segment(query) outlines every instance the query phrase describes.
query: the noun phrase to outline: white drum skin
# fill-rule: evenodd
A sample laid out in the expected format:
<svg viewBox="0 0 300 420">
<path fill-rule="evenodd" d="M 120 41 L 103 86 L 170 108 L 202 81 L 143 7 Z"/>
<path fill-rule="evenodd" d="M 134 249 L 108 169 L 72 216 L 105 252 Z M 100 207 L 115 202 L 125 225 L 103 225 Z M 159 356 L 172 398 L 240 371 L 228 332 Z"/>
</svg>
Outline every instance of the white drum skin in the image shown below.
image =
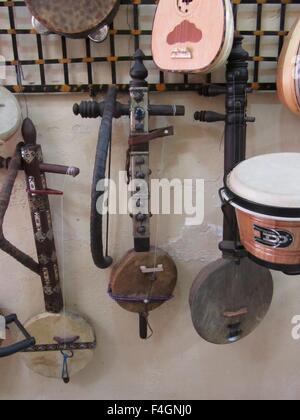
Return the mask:
<svg viewBox="0 0 300 420">
<path fill-rule="evenodd" d="M 289 267 L 299 265 L 300 270 L 300 153 L 278 153 L 258 156 L 241 163 L 230 173 L 226 181 L 229 193 L 232 193 L 233 197 L 230 202 L 236 209 L 236 213 L 241 241 L 246 250 L 257 259 L 272 264 L 276 270 L 276 265 L 280 266 L 280 270 L 284 272 L 284 266 Z"/>
<path fill-rule="evenodd" d="M 17 100 L 13 94 L 9 92 L 6 88 L 0 86 L 0 119 L 1 123 L 0 128 L 0 144 L 2 144 L 11 138 L 18 130 L 20 126 L 21 122 L 21 112 L 19 104 Z"/>
<path fill-rule="evenodd" d="M 77 314 L 69 312 L 63 312 L 59 314 L 53 314 L 45 312 L 33 318 L 26 323 L 25 327 L 30 334 L 35 337 L 37 345 L 48 344 L 55 344 L 55 337 L 66 339 L 73 337 L 80 337 L 77 341 L 85 343 L 90 342 L 94 342 L 96 339 L 94 331 L 92 327 L 84 318 Z M 61 379 L 62 375 L 63 359 L 59 351 L 50 352 L 41 352 L 23 353 L 22 358 L 29 369 L 42 376 L 52 378 Z M 74 356 L 69 361 L 69 376 L 72 377 L 86 367 L 91 361 L 94 355 L 94 350 L 78 350 L 74 351 Z"/>
</svg>

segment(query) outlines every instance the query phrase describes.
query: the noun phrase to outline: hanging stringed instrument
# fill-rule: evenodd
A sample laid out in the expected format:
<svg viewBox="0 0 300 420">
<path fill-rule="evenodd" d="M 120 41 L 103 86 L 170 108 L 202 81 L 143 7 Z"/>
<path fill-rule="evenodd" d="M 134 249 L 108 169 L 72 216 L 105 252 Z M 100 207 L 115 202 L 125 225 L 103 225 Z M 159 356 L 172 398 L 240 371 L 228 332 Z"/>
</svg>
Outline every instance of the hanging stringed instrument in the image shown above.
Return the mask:
<svg viewBox="0 0 300 420">
<path fill-rule="evenodd" d="M 112 21 L 118 11 L 120 0 L 50 0 L 24 0 L 33 16 L 33 25 L 38 32 L 46 34 L 49 33 L 54 33 L 71 38 L 84 38 L 90 36 L 93 41 L 102 42 L 104 35 L 108 35 L 108 26 Z"/>
<path fill-rule="evenodd" d="M 126 115 L 130 117 L 130 126 L 129 149 L 127 155 L 127 170 L 129 181 L 134 185 L 132 197 L 135 209 L 132 213 L 134 249 L 130 250 L 114 267 L 111 274 L 109 288 L 109 295 L 124 309 L 139 314 L 140 324 L 140 337 L 144 339 L 148 338 L 148 313 L 171 299 L 177 280 L 177 270 L 174 262 L 168 254 L 156 246 L 151 246 L 150 233 L 150 221 L 151 215 L 149 211 L 150 193 L 149 142 L 158 138 L 173 135 L 173 127 L 149 131 L 149 115 L 184 115 L 184 106 L 149 105 L 149 87 L 145 79 L 148 73 L 143 63 L 144 53 L 139 49 L 134 56 L 135 62 L 130 74 L 132 78 L 130 86 L 130 105 L 124 105 L 116 101 L 117 91 L 115 87 L 110 87 L 105 103 L 85 102 L 74 106 L 75 115 L 79 114 L 84 118 L 95 118 L 102 116 L 97 149 L 92 190 L 91 217 L 91 251 L 95 265 L 102 269 L 112 266 L 113 260 L 108 254 L 108 246 L 106 242 L 106 253 L 103 249 L 103 221 L 102 214 L 97 209 L 97 205 L 103 197 L 104 189 L 97 187 L 106 177 L 108 155 L 111 148 L 112 126 L 113 119 Z"/>
<path fill-rule="evenodd" d="M 160 69 L 165 71 L 186 72 L 210 72 L 223 65 L 226 61 L 230 53 L 232 46 L 234 34 L 234 23 L 232 7 L 230 0 L 160 0 L 158 4 L 155 16 L 152 34 L 152 50 L 154 62 Z"/>
<path fill-rule="evenodd" d="M 287 38 L 286 39 L 282 50 L 279 59 L 277 75 L 277 85 L 278 95 L 281 102 L 296 115 L 300 115 L 300 42 L 300 19 L 298 19 L 291 29 Z"/>
<path fill-rule="evenodd" d="M 23 121 L 22 131 L 24 142 L 19 144 L 13 157 L 7 161 L 8 173 L 4 181 L 0 196 L 0 248 L 34 273 L 39 275 L 42 283 L 45 308 L 45 312 L 34 317 L 22 325 L 14 315 L 6 318 L 7 324 L 15 322 L 26 339 L 17 344 L 0 349 L 0 357 L 8 356 L 20 351 L 25 351 L 23 358 L 27 366 L 35 372 L 46 377 L 61 378 L 67 383 L 72 376 L 84 368 L 92 359 L 95 346 L 95 336 L 93 328 L 84 318 L 77 314 L 65 310 L 62 292 L 52 224 L 49 195 L 63 195 L 58 191 L 48 189 L 45 173 L 54 173 L 75 176 L 79 175 L 79 169 L 44 163 L 41 146 L 36 143 L 36 131 L 32 121 L 27 118 Z M 9 205 L 11 195 L 16 178 L 22 168 L 25 174 L 29 204 L 38 259 L 38 263 L 9 242 L 5 237 L 3 231 L 4 218 Z"/>
<path fill-rule="evenodd" d="M 223 256 L 202 269 L 195 280 L 190 291 L 190 305 L 192 321 L 197 333 L 205 340 L 211 343 L 220 345 L 235 343 L 252 333 L 266 315 L 272 302 L 273 292 L 273 282 L 271 273 L 267 268 L 256 264 L 241 243 L 235 212 L 231 200 L 224 200 L 221 189 L 222 207 L 224 218 L 223 240 L 219 246 Z M 227 64 L 227 85 L 223 91 L 226 95 L 226 115 L 208 111 L 203 111 L 195 113 L 195 119 L 204 122 L 210 122 L 225 121 L 224 158 L 224 174 L 225 178 L 240 162 L 246 160 L 246 144 L 247 122 L 255 122 L 253 118 L 247 116 L 247 85 L 249 77 L 248 70 L 248 62 L 249 56 L 242 46 L 242 37 L 235 37 L 233 48 Z M 209 89 L 212 96 L 221 92 L 213 86 Z M 253 171 L 249 170 L 247 174 L 250 179 Z"/>
</svg>

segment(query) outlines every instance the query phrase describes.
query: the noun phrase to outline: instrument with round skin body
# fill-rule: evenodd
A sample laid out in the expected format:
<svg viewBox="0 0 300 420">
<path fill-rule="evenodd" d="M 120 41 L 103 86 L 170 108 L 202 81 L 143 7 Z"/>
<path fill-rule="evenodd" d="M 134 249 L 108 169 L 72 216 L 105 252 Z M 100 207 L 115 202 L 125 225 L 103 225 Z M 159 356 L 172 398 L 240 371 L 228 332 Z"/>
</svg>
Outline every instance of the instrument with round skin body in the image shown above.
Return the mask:
<svg viewBox="0 0 300 420">
<path fill-rule="evenodd" d="M 119 0 L 50 0 L 24 0 L 33 16 L 50 32 L 55 33 L 72 38 L 83 38 L 94 32 L 99 28 L 107 24 L 111 23 L 119 8 Z"/>
<path fill-rule="evenodd" d="M 191 1 L 181 0 L 160 0 L 156 11 L 152 34 L 152 51 L 155 64 L 161 69 L 167 71 L 196 73 L 201 72 L 207 73 L 215 70 L 226 62 L 232 48 L 234 33 L 234 23 L 232 7 L 230 0 L 195 0 Z"/>
<path fill-rule="evenodd" d="M 10 160 L 8 178 L 4 185 L 0 202 L 4 207 L 3 212 L 1 206 L 1 232 L 5 212 L 8 206 L 9 200 L 18 169 L 23 169 L 25 174 L 29 204 L 38 259 L 38 263 L 16 248 L 5 239 L 2 232 L 1 249 L 13 257 L 32 271 L 40 276 L 43 290 L 45 311 L 26 322 L 25 327 L 21 326 L 20 330 L 26 338 L 34 337 L 34 347 L 22 355 L 23 359 L 28 367 L 35 372 L 46 377 L 61 378 L 67 383 L 71 377 L 80 371 L 91 361 L 94 352 L 93 347 L 86 349 L 80 348 L 74 352 L 67 351 L 69 346 L 85 343 L 95 343 L 95 335 L 92 327 L 84 318 L 77 314 L 66 311 L 64 305 L 55 246 L 52 223 L 50 205 L 48 196 L 54 194 L 61 195 L 60 191 L 48 190 L 45 173 L 47 169 L 52 172 L 77 176 L 79 172 L 78 168 L 68 168 L 56 165 L 52 166 L 43 162 L 43 157 L 41 146 L 36 143 L 37 133 L 31 120 L 27 118 L 23 121 L 22 131 L 24 142 L 20 144 L 15 156 Z M 65 350 L 60 351 L 46 350 L 46 348 L 60 345 Z M 42 346 L 42 351 L 36 349 Z"/>
<path fill-rule="evenodd" d="M 219 245 L 223 257 L 203 268 L 193 283 L 190 293 L 190 307 L 193 324 L 198 334 L 205 340 L 214 344 L 228 344 L 237 342 L 250 334 L 264 318 L 271 304 L 273 293 L 273 283 L 270 271 L 266 268 L 256 264 L 248 258 L 247 252 L 241 244 L 236 220 L 235 211 L 228 201 L 223 201 L 222 210 L 224 215 L 223 222 L 223 240 Z M 226 93 L 226 115 L 205 111 L 196 114 L 201 116 L 200 120 L 208 122 L 225 121 L 224 158 L 224 172 L 225 178 L 235 166 L 246 158 L 246 143 L 247 123 L 249 119 L 247 115 L 247 85 L 249 76 L 248 71 L 248 53 L 243 49 L 241 37 L 236 37 L 233 48 L 228 61 L 226 74 L 227 85 L 223 92 Z M 253 173 L 249 171 L 249 178 Z"/>
<path fill-rule="evenodd" d="M 134 250 L 129 251 L 118 264 L 115 265 L 112 272 L 110 282 L 110 292 L 112 296 L 120 297 L 115 301 L 124 309 L 136 313 L 148 313 L 156 309 L 169 299 L 170 299 L 175 288 L 177 279 L 177 269 L 175 264 L 171 257 L 164 251 L 160 249 L 153 249 L 148 252 L 137 252 Z M 154 262 L 158 268 L 160 265 L 164 270 L 156 273 L 151 272 L 147 273 L 143 273 L 142 268 L 152 267 Z"/>
<path fill-rule="evenodd" d="M 293 26 L 285 42 L 279 59 L 277 75 L 277 85 L 278 95 L 281 102 L 296 115 L 300 116 L 300 97 L 299 84 L 300 70 L 299 66 L 300 62 L 300 19 L 298 19 Z"/>
<path fill-rule="evenodd" d="M 149 159 L 150 149 L 149 142 L 155 139 L 173 135 L 173 128 L 171 127 L 149 131 L 149 115 L 184 115 L 184 108 L 177 106 L 150 106 L 149 101 L 149 87 L 146 81 L 148 73 L 143 62 L 145 56 L 139 49 L 134 56 L 135 63 L 131 70 L 130 105 L 124 105 L 116 101 L 117 93 L 115 86 L 110 87 L 105 102 L 100 104 L 94 101 L 74 106 L 74 114 L 79 114 L 84 118 L 95 118 L 102 116 L 96 155 L 92 189 L 91 218 L 91 251 L 95 265 L 104 270 L 112 265 L 113 260 L 108 253 L 108 247 L 106 242 L 106 252 L 104 252 L 103 227 L 103 220 L 102 213 L 99 209 L 99 203 L 103 202 L 105 188 L 98 188 L 106 178 L 109 152 L 111 146 L 113 117 L 118 118 L 123 115 L 130 116 L 130 135 L 126 166 L 128 181 L 132 183 L 133 189 L 132 197 L 133 207 L 132 212 L 134 248 L 128 252 L 113 268 L 110 278 L 109 289 L 109 295 L 123 308 L 131 312 L 138 313 L 140 322 L 140 337 L 144 339 L 148 338 L 148 313 L 171 299 L 177 280 L 177 270 L 174 262 L 168 254 L 156 246 L 152 248 L 150 237 L 150 174 Z"/>
<path fill-rule="evenodd" d="M 0 122 L 1 120 L 0 129 L 0 145 L 7 141 L 17 132 L 21 124 L 21 110 L 18 102 L 14 95 L 5 88 L 0 86 Z"/>
<path fill-rule="evenodd" d="M 300 274 L 300 190 L 298 181 L 300 177 L 300 153 L 277 153 L 257 156 L 241 163 L 228 175 L 224 194 L 231 205 L 235 207 L 239 228 L 242 243 L 252 258 L 262 264 L 289 274 Z"/>
</svg>

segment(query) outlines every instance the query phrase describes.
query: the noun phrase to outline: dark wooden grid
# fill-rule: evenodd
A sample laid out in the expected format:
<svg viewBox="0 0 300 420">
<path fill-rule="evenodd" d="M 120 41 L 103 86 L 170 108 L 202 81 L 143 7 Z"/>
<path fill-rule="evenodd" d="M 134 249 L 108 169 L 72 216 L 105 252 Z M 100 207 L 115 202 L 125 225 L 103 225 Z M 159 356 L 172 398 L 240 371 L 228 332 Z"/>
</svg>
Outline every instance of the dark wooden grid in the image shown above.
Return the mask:
<svg viewBox="0 0 300 420">
<path fill-rule="evenodd" d="M 15 7 L 26 7 L 24 1 L 6 1 L 0 0 L 0 14 L 3 7 L 8 9 L 9 30 L 0 28 L 0 35 L 11 35 L 14 60 L 4 62 L 6 66 L 10 66 L 15 68 L 17 84 L 5 86 L 10 90 L 16 93 L 22 93 L 89 92 L 93 94 L 107 90 L 108 84 L 95 84 L 93 78 L 93 63 L 109 62 L 111 71 L 111 83 L 118 85 L 120 91 L 128 91 L 128 84 L 118 83 L 117 70 L 118 63 L 131 62 L 133 58 L 125 54 L 116 56 L 116 35 L 134 36 L 135 48 L 140 46 L 140 36 L 149 36 L 150 43 L 151 30 L 145 30 L 140 27 L 139 10 L 145 5 L 155 5 L 155 0 L 121 0 L 121 5 L 127 5 L 132 10 L 134 26 L 132 30 L 115 28 L 112 23 L 109 37 L 110 47 L 110 56 L 91 57 L 91 42 L 88 38 L 85 42 L 86 48 L 86 57 L 68 58 L 68 51 L 66 39 L 61 36 L 62 50 L 62 56 L 55 59 L 44 59 L 43 48 L 43 36 L 35 33 L 31 28 L 19 30 L 16 26 Z M 240 8 L 248 4 L 256 5 L 257 10 L 256 29 L 240 31 L 242 36 L 254 38 L 255 50 L 254 55 L 249 58 L 254 64 L 252 86 L 255 90 L 265 90 L 269 91 L 276 90 L 276 84 L 272 82 L 260 82 L 261 67 L 264 62 L 276 63 L 285 37 L 288 33 L 286 26 L 286 16 L 287 8 L 292 4 L 300 4 L 300 0 L 232 0 L 236 24 L 238 29 L 238 13 Z M 182 82 L 176 83 L 165 83 L 165 74 L 158 70 L 157 83 L 150 86 L 152 91 L 198 91 L 202 85 L 192 81 L 189 75 L 181 75 Z M 38 55 L 38 60 L 20 60 L 18 48 L 25 35 L 36 35 L 36 43 Z M 262 28 L 262 21 L 263 11 L 270 5 L 280 5 L 280 26 L 276 32 Z M 88 83 L 79 85 L 70 84 L 70 68 L 71 63 L 86 63 Z M 53 65 L 61 64 L 64 77 L 64 85 L 48 84 L 45 72 L 45 65 Z M 278 56 L 261 56 L 262 37 L 278 37 Z M 22 74 L 22 67 L 36 65 L 39 69 L 39 81 L 35 84 L 23 85 Z M 206 83 L 211 83 L 212 79 L 211 75 L 206 75 Z M 152 61 L 152 57 L 147 55 L 146 60 Z"/>
</svg>

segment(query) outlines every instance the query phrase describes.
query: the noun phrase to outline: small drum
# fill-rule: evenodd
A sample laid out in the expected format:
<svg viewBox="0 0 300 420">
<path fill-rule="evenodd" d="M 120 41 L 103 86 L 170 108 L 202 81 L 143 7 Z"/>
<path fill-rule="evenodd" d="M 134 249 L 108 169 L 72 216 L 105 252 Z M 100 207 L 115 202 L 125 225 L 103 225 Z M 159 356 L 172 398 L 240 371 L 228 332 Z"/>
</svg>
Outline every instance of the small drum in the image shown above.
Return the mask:
<svg viewBox="0 0 300 420">
<path fill-rule="evenodd" d="M 236 208 L 236 212 L 242 244 L 249 253 L 249 257 L 256 262 L 269 268 L 281 271 L 287 274 L 300 274 L 300 153 L 279 153 L 259 156 L 252 158 L 241 163 L 229 174 L 225 182 L 226 186 L 223 195 L 226 201 Z"/>
<path fill-rule="evenodd" d="M 49 31 L 72 38 L 83 38 L 89 35 L 104 25 L 111 23 L 119 8 L 119 0 L 62 0 L 24 0 L 35 19 Z"/>
</svg>

